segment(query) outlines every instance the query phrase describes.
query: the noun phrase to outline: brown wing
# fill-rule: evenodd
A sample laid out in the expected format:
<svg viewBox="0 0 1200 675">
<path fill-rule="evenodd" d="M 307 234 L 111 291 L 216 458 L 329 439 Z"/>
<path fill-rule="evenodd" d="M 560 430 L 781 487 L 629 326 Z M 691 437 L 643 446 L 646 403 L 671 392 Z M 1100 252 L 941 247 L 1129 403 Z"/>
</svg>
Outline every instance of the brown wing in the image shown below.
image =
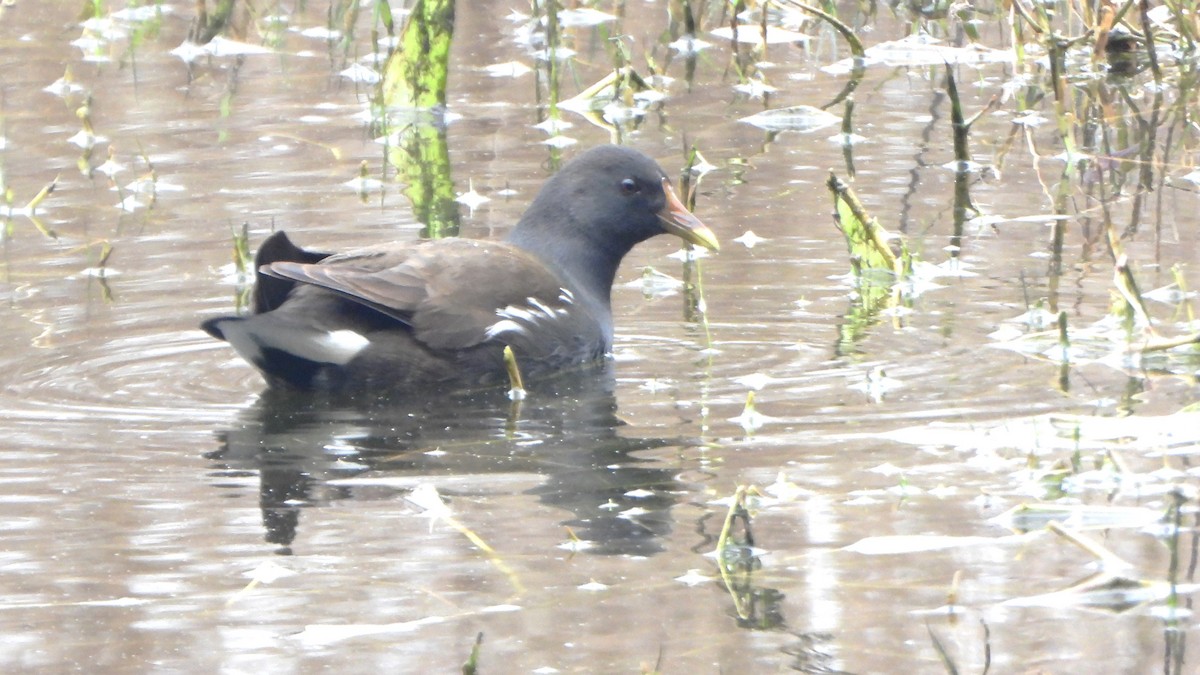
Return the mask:
<svg viewBox="0 0 1200 675">
<path fill-rule="evenodd" d="M 412 329 L 414 337 L 433 349 L 459 349 L 481 344 L 494 335 L 488 332 L 506 317 L 506 310 L 515 307 L 518 318 L 530 307 L 564 307 L 563 293 L 560 280 L 533 256 L 507 244 L 464 239 L 442 239 L 406 246 L 392 245 L 332 256 L 318 263 L 276 262 L 262 267 L 263 274 L 326 288 L 342 297 L 396 319 Z"/>
</svg>

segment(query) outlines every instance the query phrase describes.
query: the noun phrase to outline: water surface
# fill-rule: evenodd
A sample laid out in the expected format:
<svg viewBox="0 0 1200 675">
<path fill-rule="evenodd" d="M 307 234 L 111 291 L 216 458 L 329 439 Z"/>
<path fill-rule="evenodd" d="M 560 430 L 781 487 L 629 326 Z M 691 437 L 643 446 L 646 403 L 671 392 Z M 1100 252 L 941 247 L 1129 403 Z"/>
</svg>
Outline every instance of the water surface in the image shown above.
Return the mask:
<svg viewBox="0 0 1200 675">
<path fill-rule="evenodd" d="M 6 672 L 318 672 L 445 672 L 457 669 L 482 631 L 481 666 L 491 672 L 945 672 L 940 651 L 963 672 L 1074 672 L 1188 672 L 1192 666 L 1197 424 L 1177 411 L 1197 400 L 1197 353 L 1181 350 L 1139 361 L 1083 356 L 1066 365 L 1005 339 L 1041 330 L 1018 319 L 1038 306 L 1082 332 L 1108 316 L 1115 288 L 1103 219 L 1114 221 L 1143 291 L 1168 286 L 1177 263 L 1189 289 L 1199 286 L 1194 134 L 1181 121 L 1190 104 L 1168 85 L 1160 116 L 1150 119 L 1155 88 L 1146 73 L 1074 84 L 1075 115 L 1095 115 L 1091 101 L 1109 101 L 1090 136 L 1106 158 L 1152 147 L 1152 190 L 1141 190 L 1138 162 L 1102 164 L 1109 175 L 1066 174 L 1044 67 L 1037 60 L 954 67 L 968 115 L 999 99 L 973 126 L 970 198 L 982 217 L 955 221 L 950 110 L 941 65 L 871 65 L 854 93 L 854 186 L 868 207 L 932 264 L 954 263 L 935 287 L 863 317 L 824 183 L 829 170 L 850 173 L 837 128 L 771 133 L 737 120 L 764 110 L 834 102 L 848 78 L 821 70 L 850 54 L 829 28 L 808 26 L 809 42 L 771 45 L 760 73 L 779 90 L 764 99 L 740 93 L 731 43 L 703 32 L 712 46 L 689 58 L 670 47 L 684 29 L 663 3 L 595 3 L 616 20 L 566 30 L 561 89 L 569 97 L 604 76 L 613 63 L 607 37 L 623 34 L 639 70 L 652 59 L 671 78 L 666 101 L 620 135 L 677 174 L 692 143 L 715 168 L 699 182 L 696 211 L 721 237 L 724 250 L 699 262 L 703 297 L 642 282 L 647 265 L 680 280 L 686 272 L 671 240 L 648 241 L 627 259 L 614 292 L 618 331 L 614 360 L 598 372 L 539 388 L 517 409 L 498 392 L 447 400 L 399 399 L 360 405 L 324 405 L 261 393 L 262 380 L 229 349 L 197 330 L 201 319 L 234 310 L 241 290 L 231 264 L 232 233 L 247 222 L 252 246 L 279 227 L 307 246 L 336 249 L 421 236 L 418 223 L 370 126 L 369 87 L 340 74 L 373 49 L 367 9 L 346 45 L 320 37 L 327 8 L 280 2 L 286 24 L 251 26 L 243 40 L 270 53 L 180 59 L 195 4 L 163 2 L 160 14 L 115 14 L 81 25 L 78 2 L 21 2 L 5 9 L 2 175 L 17 207 L 58 178 L 37 216 L 56 240 L 16 213 L 4 238 L 0 479 L 4 510 L 0 574 L 0 664 Z M 574 145 L 559 151 L 543 143 L 547 70 L 524 41 L 523 3 L 460 2 L 450 78 L 448 145 L 455 188 L 491 198 L 460 216 L 463 236 L 502 237 L 558 161 L 614 135 L 569 112 Z M 1097 573 L 1094 556 L 1032 521 L 996 518 L 1022 504 L 1076 507 L 1060 518 L 1129 564 L 1120 577 L 1152 584 L 1143 593 L 1053 595 Z M 712 555 L 737 486 L 757 485 L 746 558 L 719 566 Z M 905 37 L 917 19 L 902 8 L 865 17 L 843 7 L 870 45 Z M 1185 300 L 1148 305 L 1164 334 L 1197 331 Z M 1012 51 L 1003 16 L 983 14 L 986 45 Z M 362 162 L 383 187 L 361 196 L 350 186 Z M 963 44 L 951 21 L 919 21 L 953 45 Z M 1176 491 L 1184 501 L 1182 527 L 1162 523 Z M 533 71 L 496 78 L 485 67 L 517 61 Z M 748 391 L 756 389 L 758 421 L 742 415 Z M 705 30 L 725 24 L 717 8 L 700 17 Z M 79 137 L 82 105 L 95 135 Z M 155 193 L 134 191 L 153 169 Z"/>
</svg>

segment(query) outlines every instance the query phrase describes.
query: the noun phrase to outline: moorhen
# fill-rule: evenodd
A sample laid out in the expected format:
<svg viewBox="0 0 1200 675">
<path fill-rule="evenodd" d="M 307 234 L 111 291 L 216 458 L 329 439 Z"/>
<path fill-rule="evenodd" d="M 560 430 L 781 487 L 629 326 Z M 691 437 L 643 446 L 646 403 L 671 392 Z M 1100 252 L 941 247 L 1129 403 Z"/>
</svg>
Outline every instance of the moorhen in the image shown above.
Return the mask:
<svg viewBox="0 0 1200 675">
<path fill-rule="evenodd" d="M 202 328 L 215 338 L 228 341 L 242 357 L 261 371 L 270 386 L 312 389 L 466 387 L 507 381 L 502 348 L 510 345 L 525 378 L 540 378 L 603 358 L 612 348 L 613 326 L 610 297 L 615 274 L 623 257 L 638 243 L 665 232 L 714 251 L 719 248 L 715 235 L 680 202 L 659 164 L 637 150 L 618 146 L 599 146 L 582 154 L 546 182 L 505 242 L 453 238 L 379 245 L 336 255 L 299 249 L 280 230 L 266 239 L 256 255 L 256 282 L 251 315 L 218 317 L 203 322 Z"/>
</svg>

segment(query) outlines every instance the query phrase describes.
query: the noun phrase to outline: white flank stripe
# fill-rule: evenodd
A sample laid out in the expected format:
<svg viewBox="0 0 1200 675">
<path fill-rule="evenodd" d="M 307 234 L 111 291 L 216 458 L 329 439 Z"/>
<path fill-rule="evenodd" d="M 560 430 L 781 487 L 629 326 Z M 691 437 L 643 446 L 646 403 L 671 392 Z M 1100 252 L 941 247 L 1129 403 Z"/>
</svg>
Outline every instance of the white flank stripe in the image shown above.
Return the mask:
<svg viewBox="0 0 1200 675">
<path fill-rule="evenodd" d="M 528 334 L 527 328 L 510 319 L 504 319 L 493 324 L 486 330 L 485 335 L 486 339 L 492 339 L 503 333 L 508 332 Z"/>
<path fill-rule="evenodd" d="M 531 306 L 536 308 L 545 314 L 547 318 L 552 318 L 554 315 L 554 310 L 539 299 L 531 296 L 527 300 Z"/>
<path fill-rule="evenodd" d="M 509 319 L 522 320 L 528 322 L 532 322 L 536 317 L 531 309 L 520 307 L 514 305 L 510 305 L 502 309 L 496 311 L 497 315 Z"/>
</svg>

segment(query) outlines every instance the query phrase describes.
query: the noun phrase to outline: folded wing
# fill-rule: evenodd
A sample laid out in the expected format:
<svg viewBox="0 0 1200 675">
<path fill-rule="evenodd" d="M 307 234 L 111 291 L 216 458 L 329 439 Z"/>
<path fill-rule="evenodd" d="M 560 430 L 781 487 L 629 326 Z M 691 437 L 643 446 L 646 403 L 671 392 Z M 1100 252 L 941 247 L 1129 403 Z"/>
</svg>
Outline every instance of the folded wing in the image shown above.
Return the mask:
<svg viewBox="0 0 1200 675">
<path fill-rule="evenodd" d="M 406 247 L 375 248 L 325 257 L 316 262 L 276 261 L 259 266 L 261 276 L 324 288 L 351 302 L 370 308 L 410 328 L 415 339 L 434 350 L 469 348 L 508 334 L 530 333 L 542 324 L 566 315 L 572 300 L 571 292 L 563 290 L 561 281 L 532 255 L 505 243 L 460 239 L 445 239 L 422 242 Z M 510 274 L 494 275 L 496 268 L 511 270 Z"/>
</svg>

